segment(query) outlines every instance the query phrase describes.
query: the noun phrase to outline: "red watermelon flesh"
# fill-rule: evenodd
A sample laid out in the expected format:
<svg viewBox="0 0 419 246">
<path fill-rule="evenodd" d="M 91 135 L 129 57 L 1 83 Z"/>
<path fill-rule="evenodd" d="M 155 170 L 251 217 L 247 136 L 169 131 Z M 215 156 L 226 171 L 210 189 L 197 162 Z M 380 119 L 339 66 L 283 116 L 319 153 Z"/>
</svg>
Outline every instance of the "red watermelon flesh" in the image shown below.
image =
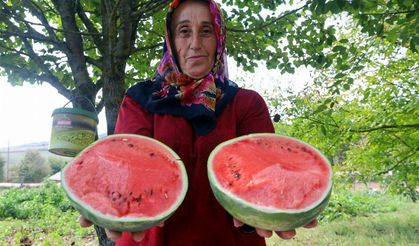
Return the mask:
<svg viewBox="0 0 419 246">
<path fill-rule="evenodd" d="M 168 210 L 178 200 L 183 188 L 182 175 L 178 161 L 166 148 L 145 138 L 124 136 L 106 141 L 98 141 L 94 147 L 82 152 L 66 170 L 64 174 L 64 180 L 76 197 L 97 210 L 105 214 L 118 217 L 154 217 Z"/>
<path fill-rule="evenodd" d="M 212 161 L 214 172 L 220 185 L 240 198 L 255 205 L 284 210 L 291 209 L 301 209 L 309 206 L 321 198 L 329 187 L 331 171 L 327 162 L 321 154 L 312 148 L 307 147 L 307 145 L 291 138 L 282 138 L 268 135 L 263 137 L 263 139 L 253 138 L 247 138 L 222 147 L 222 151 L 217 152 Z"/>
</svg>

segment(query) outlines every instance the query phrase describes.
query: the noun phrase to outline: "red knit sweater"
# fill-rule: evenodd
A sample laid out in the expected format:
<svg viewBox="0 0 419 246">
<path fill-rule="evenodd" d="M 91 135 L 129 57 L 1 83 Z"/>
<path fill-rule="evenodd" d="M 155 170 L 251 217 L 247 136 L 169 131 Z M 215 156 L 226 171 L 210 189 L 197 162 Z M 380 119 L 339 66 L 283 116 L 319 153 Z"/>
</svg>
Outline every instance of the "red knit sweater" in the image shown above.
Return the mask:
<svg viewBox="0 0 419 246">
<path fill-rule="evenodd" d="M 145 239 L 140 243 L 134 242 L 128 233 L 124 233 L 116 245 L 160 245 L 164 246 L 171 245 L 227 246 L 238 245 L 242 246 L 249 245 L 265 245 L 265 240 L 255 233 L 245 234 L 234 227 L 232 217 L 216 202 L 209 185 L 207 175 L 207 158 L 216 145 L 231 138 L 251 133 L 266 132 L 275 132 L 265 103 L 261 96 L 253 91 L 240 88 L 235 97 L 226 107 L 218 118 L 216 128 L 206 135 L 202 136 L 197 136 L 189 122 L 183 118 L 169 115 L 161 115 L 148 113 L 130 97 L 126 96 L 122 103 L 116 124 L 115 133 L 131 133 L 144 135 L 152 137 L 168 145 L 180 156 L 184 163 L 188 174 L 189 186 L 185 200 L 173 216 L 168 219 L 163 228 L 155 227 L 147 230 Z"/>
</svg>

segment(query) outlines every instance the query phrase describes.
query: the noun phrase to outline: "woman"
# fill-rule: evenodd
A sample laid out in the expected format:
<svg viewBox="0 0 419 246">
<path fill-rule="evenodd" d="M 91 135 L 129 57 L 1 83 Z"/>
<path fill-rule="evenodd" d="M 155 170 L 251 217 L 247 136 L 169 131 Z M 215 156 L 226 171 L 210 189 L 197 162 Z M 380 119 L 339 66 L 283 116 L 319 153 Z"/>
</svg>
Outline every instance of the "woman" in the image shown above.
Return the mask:
<svg viewBox="0 0 419 246">
<path fill-rule="evenodd" d="M 189 181 L 189 188 L 185 200 L 177 211 L 162 226 L 153 228 L 143 232 L 132 233 L 107 231 L 108 236 L 120 245 L 265 245 L 264 237 L 270 236 L 272 232 L 259 229 L 254 232 L 241 230 L 243 224 L 230 216 L 216 201 L 209 186 L 206 170 L 207 158 L 216 145 L 229 139 L 242 135 L 259 132 L 275 132 L 265 102 L 256 92 L 239 88 L 227 78 L 225 70 L 225 29 L 222 23 L 221 12 L 214 1 L 173 1 L 167 17 L 164 54 L 154 79 L 137 84 L 128 90 L 120 108 L 115 133 L 134 133 L 152 137 L 166 144 L 176 151 L 183 161 L 187 170 Z M 286 232 L 276 232 L 280 236 L 286 239 L 295 236 L 295 230 Z M 89 226 L 89 222 L 82 218 L 80 223 L 84 226 Z"/>
</svg>

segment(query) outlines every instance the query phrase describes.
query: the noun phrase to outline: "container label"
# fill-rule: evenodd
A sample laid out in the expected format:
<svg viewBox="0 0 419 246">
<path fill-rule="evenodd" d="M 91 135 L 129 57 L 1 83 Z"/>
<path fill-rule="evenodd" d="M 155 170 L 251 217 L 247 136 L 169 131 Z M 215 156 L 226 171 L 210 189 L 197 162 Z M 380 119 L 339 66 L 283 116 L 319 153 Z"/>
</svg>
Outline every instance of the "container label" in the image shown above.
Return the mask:
<svg viewBox="0 0 419 246">
<path fill-rule="evenodd" d="M 71 120 L 58 120 L 56 124 L 58 126 L 71 126 L 72 123 Z"/>
</svg>

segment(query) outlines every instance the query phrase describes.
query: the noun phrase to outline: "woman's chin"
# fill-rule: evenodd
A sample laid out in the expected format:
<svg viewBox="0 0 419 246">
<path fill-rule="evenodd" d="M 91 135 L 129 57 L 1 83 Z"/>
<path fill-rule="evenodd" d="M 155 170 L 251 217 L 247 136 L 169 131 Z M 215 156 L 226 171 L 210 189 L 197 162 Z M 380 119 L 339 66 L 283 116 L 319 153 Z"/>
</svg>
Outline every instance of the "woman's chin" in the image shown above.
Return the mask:
<svg viewBox="0 0 419 246">
<path fill-rule="evenodd" d="M 206 76 L 211 71 L 184 71 L 185 74 L 194 79 L 200 79 Z"/>
</svg>

